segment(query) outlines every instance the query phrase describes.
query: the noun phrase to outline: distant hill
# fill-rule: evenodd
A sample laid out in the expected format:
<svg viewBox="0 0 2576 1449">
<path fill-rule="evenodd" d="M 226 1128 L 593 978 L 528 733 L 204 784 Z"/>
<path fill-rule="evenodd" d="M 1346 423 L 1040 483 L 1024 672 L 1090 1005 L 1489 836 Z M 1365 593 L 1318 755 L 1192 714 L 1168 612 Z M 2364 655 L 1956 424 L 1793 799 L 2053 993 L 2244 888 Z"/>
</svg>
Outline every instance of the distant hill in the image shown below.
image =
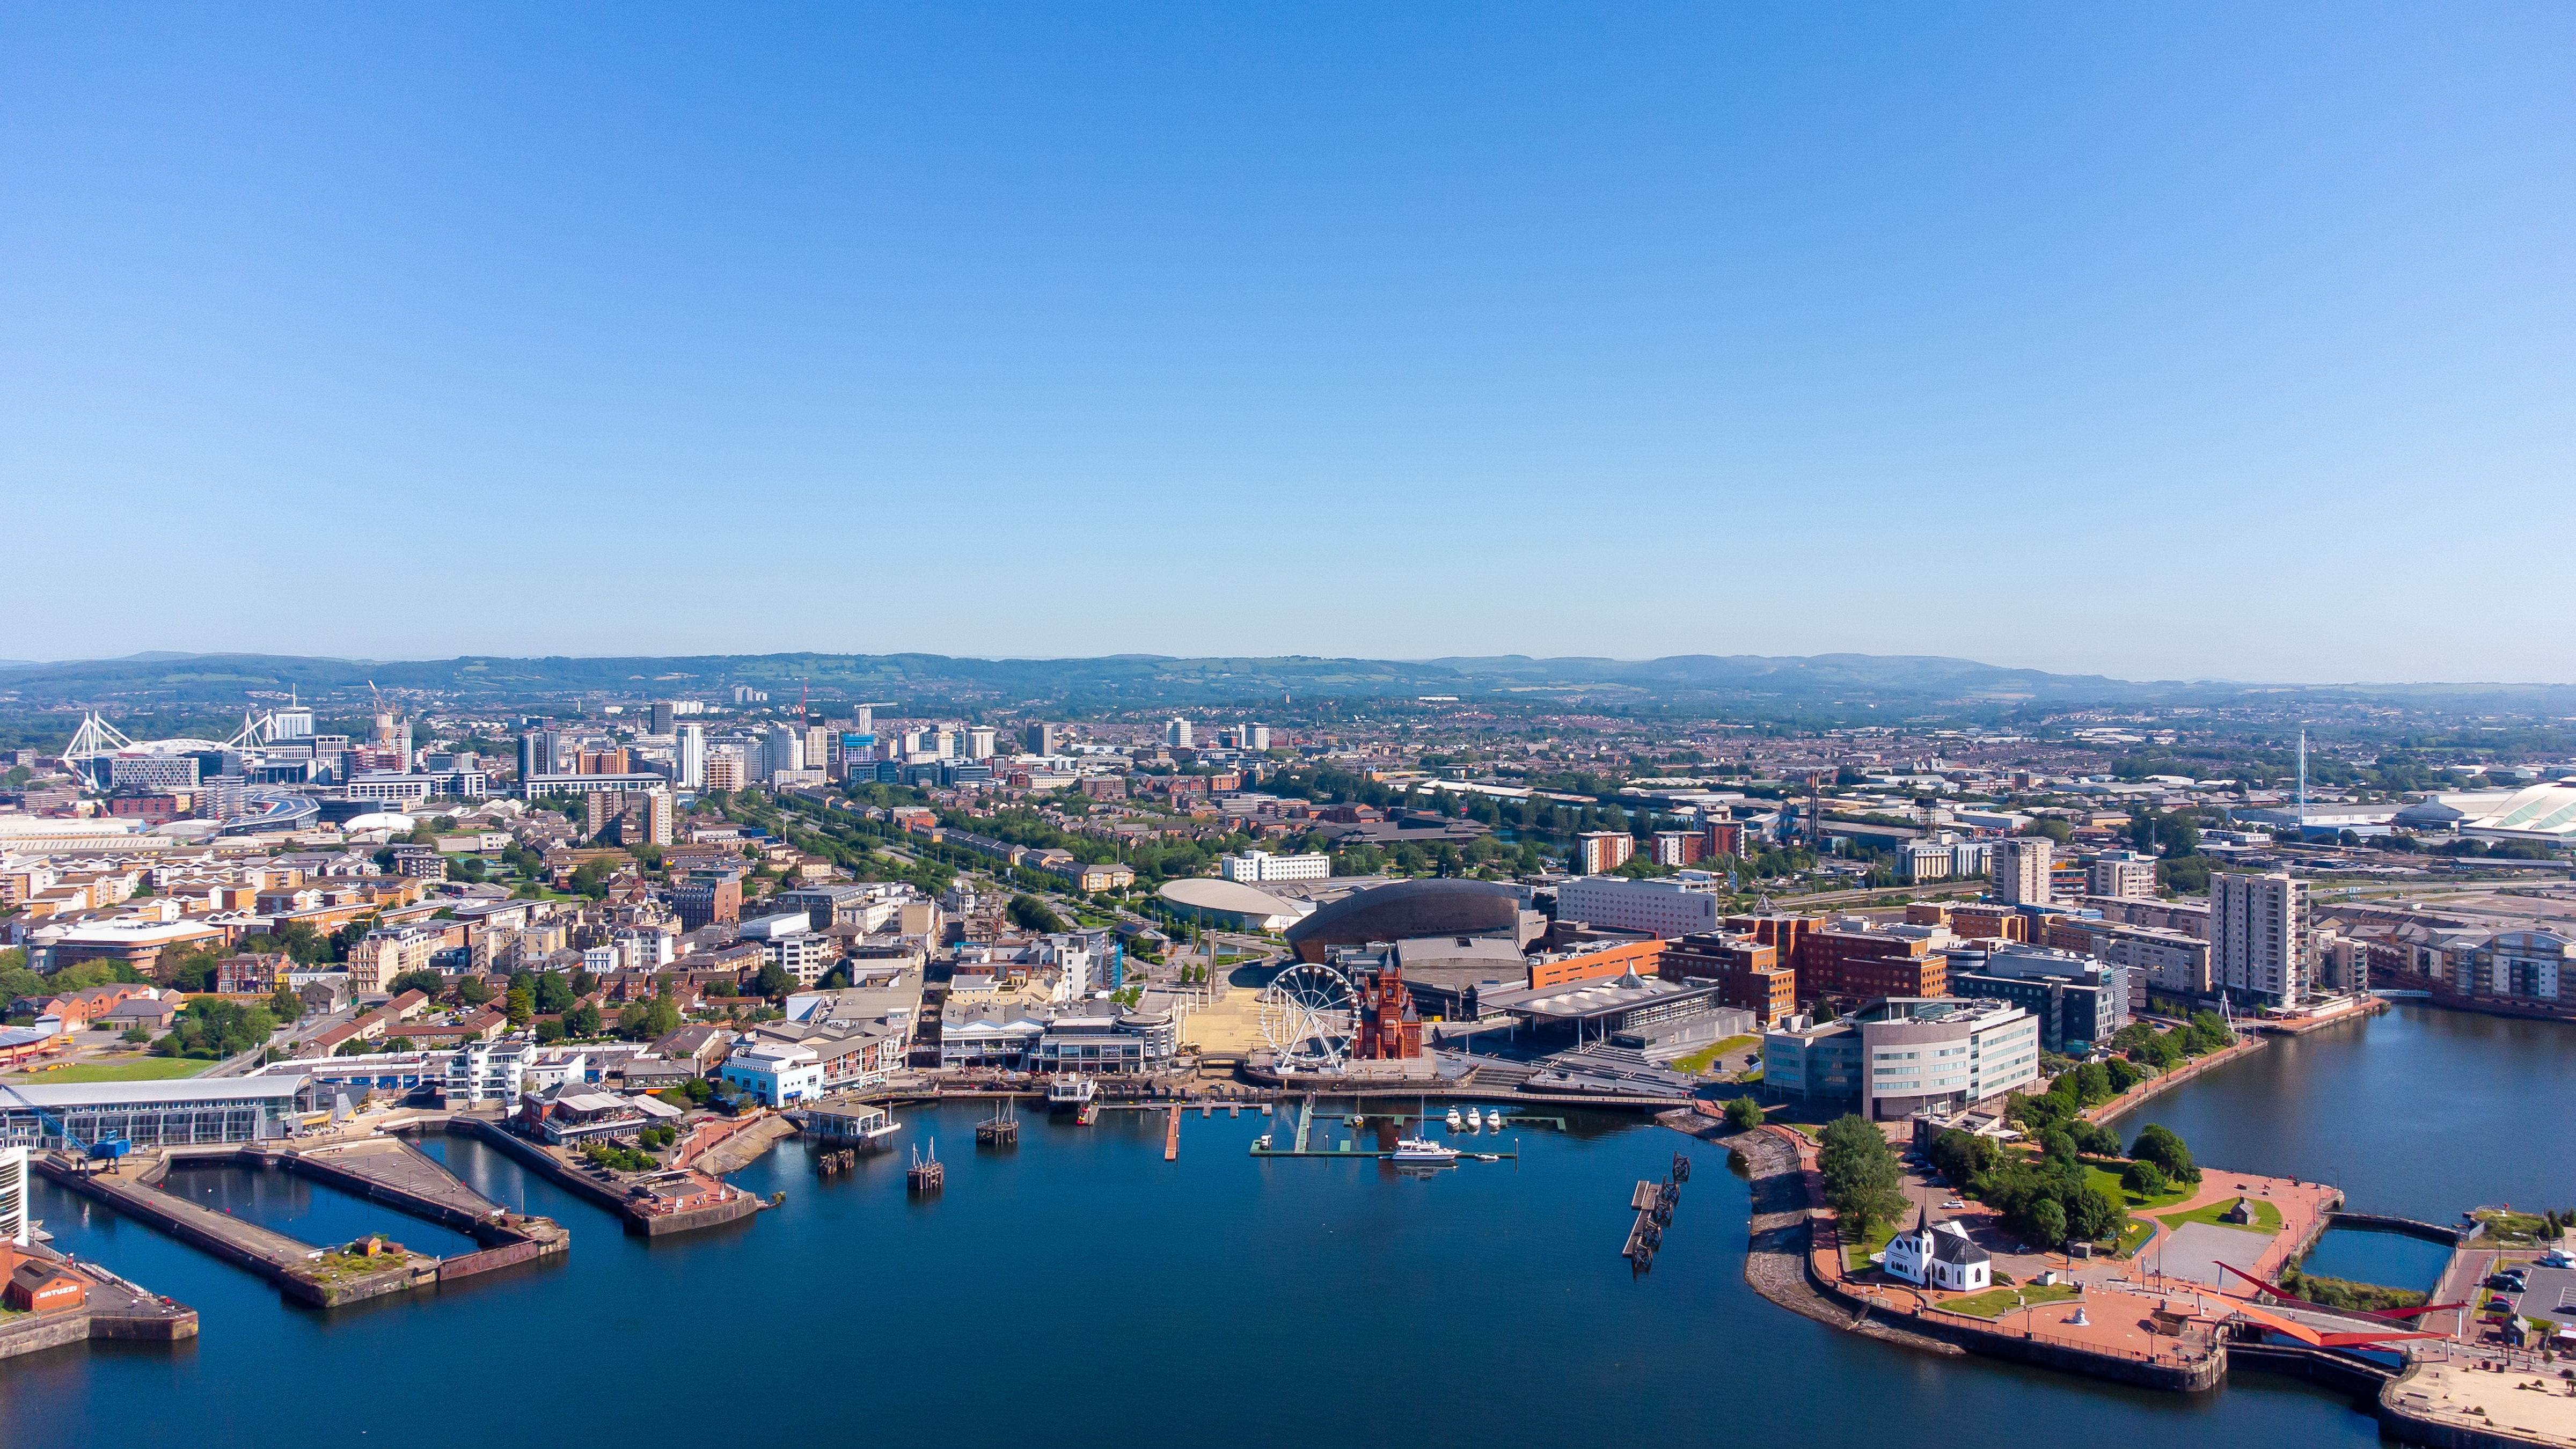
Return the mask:
<svg viewBox="0 0 2576 1449">
<path fill-rule="evenodd" d="M 2290 695 L 2312 698 L 2410 700 L 2459 707 L 2477 700 L 2518 709 L 2576 710 L 2576 686 L 2482 684 L 2360 684 L 2289 686 L 2209 681 L 2126 681 L 2099 675 L 2066 675 L 1935 656 L 1673 656 L 1649 660 L 1506 655 L 1405 661 L 1305 656 L 1181 658 L 1137 654 L 1081 659 L 975 659 L 922 654 L 541 658 L 474 656 L 432 661 L 368 661 L 273 655 L 152 653 L 114 660 L 12 664 L 4 687 L 23 706 L 120 703 L 129 707 L 239 706 L 252 697 L 293 691 L 316 704 L 364 700 L 367 684 L 500 702 L 596 698 L 724 697 L 735 684 L 764 689 L 780 701 L 804 687 L 826 700 L 890 700 L 918 709 L 1033 705 L 1071 711 L 1291 700 L 1299 704 L 1440 695 L 1533 703 L 1554 697 L 1596 708 L 1675 706 L 1736 709 L 1756 714 L 1848 714 L 1869 708 L 1950 706 L 1983 713 L 2035 706 L 2241 703 Z"/>
</svg>

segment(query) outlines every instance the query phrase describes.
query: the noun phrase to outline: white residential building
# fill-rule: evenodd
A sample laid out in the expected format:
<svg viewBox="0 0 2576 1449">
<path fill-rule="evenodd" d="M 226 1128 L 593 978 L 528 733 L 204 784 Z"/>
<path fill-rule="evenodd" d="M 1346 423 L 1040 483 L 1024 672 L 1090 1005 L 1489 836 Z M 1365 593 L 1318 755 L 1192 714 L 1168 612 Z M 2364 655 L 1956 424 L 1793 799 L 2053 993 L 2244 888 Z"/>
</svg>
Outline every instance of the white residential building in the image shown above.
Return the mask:
<svg viewBox="0 0 2576 1449">
<path fill-rule="evenodd" d="M 1227 880 L 1255 884 L 1268 882 L 1311 881 L 1328 879 L 1331 875 L 1331 859 L 1327 854 L 1275 855 L 1259 850 L 1248 850 L 1242 854 L 1222 856 L 1219 861 L 1221 877 Z"/>
<path fill-rule="evenodd" d="M 1186 718 L 1175 717 L 1167 722 L 1164 732 L 1164 744 L 1171 748 L 1191 748 L 1193 741 L 1193 727 Z"/>
<path fill-rule="evenodd" d="M 681 789 L 694 790 L 703 788 L 705 783 L 706 742 L 703 724 L 690 723 L 679 726 L 676 751 L 677 784 Z"/>
<path fill-rule="evenodd" d="M 1633 880 L 1615 876 L 1585 876 L 1568 881 L 1558 888 L 1558 920 L 1583 922 L 1596 928 L 1644 932 L 1667 938 L 1716 930 L 1720 920 L 1720 905 L 1715 882 L 1702 873 L 1698 878 Z"/>
<path fill-rule="evenodd" d="M 2211 877 L 2210 970 L 2214 989 L 2284 1005 L 2297 1002 L 2309 992 L 2311 932 L 2307 883 L 2283 873 L 2255 874 L 2218 873 Z"/>
</svg>

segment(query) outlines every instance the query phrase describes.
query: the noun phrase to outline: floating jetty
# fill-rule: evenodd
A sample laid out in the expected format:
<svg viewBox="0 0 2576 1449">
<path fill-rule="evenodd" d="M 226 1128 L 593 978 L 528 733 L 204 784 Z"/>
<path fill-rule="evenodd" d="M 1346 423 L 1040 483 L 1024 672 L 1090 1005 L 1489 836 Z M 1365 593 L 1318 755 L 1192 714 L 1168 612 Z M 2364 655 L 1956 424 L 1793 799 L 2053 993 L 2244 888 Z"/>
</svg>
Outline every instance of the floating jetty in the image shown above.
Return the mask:
<svg viewBox="0 0 2576 1449">
<path fill-rule="evenodd" d="M 1311 1094 L 1299 1104 L 1292 1147 L 1282 1148 L 1273 1145 L 1273 1136 L 1267 1134 L 1251 1143 L 1250 1155 L 1259 1158 L 1284 1157 L 1329 1158 L 1347 1160 L 1357 1158 L 1384 1159 L 1396 1156 L 1395 1148 L 1362 1148 L 1355 1137 L 1345 1137 L 1329 1148 L 1312 1147 L 1315 1121 L 1357 1121 L 1381 1124 L 1381 1133 L 1388 1133 L 1405 1122 L 1434 1120 L 1424 1114 L 1320 1114 L 1315 1111 L 1316 1098 Z M 1465 1139 L 1453 1139 L 1447 1144 L 1456 1150 L 1457 1160 L 1502 1161 L 1519 1157 L 1517 1150 L 1475 1150 L 1455 1145 Z"/>
</svg>

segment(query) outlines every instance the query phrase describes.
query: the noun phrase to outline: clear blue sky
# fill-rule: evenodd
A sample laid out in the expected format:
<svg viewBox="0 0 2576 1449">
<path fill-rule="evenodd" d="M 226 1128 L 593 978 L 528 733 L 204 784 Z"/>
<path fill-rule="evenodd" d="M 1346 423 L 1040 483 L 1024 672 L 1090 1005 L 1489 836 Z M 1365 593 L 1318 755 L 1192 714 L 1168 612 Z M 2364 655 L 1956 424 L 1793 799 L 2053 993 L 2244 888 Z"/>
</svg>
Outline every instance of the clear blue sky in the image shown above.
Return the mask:
<svg viewBox="0 0 2576 1449">
<path fill-rule="evenodd" d="M 69 6 L 0 8 L 0 490 L 14 543 L 0 656 L 65 659 L 164 647 L 369 655 L 916 649 L 957 653 L 1933 653 L 2135 677 L 2576 679 L 2576 373 L 2576 7 L 2553 5 L 1567 5 Z"/>
</svg>

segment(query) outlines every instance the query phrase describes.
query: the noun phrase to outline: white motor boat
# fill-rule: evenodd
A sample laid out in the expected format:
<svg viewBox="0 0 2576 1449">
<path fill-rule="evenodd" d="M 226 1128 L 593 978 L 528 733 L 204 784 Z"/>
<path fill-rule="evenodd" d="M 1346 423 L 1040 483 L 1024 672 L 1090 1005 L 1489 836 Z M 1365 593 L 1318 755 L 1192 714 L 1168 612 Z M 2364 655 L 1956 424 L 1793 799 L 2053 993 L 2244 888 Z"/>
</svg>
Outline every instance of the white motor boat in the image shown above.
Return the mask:
<svg viewBox="0 0 2576 1449">
<path fill-rule="evenodd" d="M 1458 1108 L 1453 1105 L 1447 1111 L 1446 1119 L 1448 1127 L 1454 1132 L 1462 1129 L 1462 1116 Z"/>
<path fill-rule="evenodd" d="M 1436 1140 L 1423 1138 L 1407 1138 L 1400 1140 L 1390 1159 L 1397 1164 L 1441 1164 L 1452 1163 L 1461 1155 Z"/>
</svg>

